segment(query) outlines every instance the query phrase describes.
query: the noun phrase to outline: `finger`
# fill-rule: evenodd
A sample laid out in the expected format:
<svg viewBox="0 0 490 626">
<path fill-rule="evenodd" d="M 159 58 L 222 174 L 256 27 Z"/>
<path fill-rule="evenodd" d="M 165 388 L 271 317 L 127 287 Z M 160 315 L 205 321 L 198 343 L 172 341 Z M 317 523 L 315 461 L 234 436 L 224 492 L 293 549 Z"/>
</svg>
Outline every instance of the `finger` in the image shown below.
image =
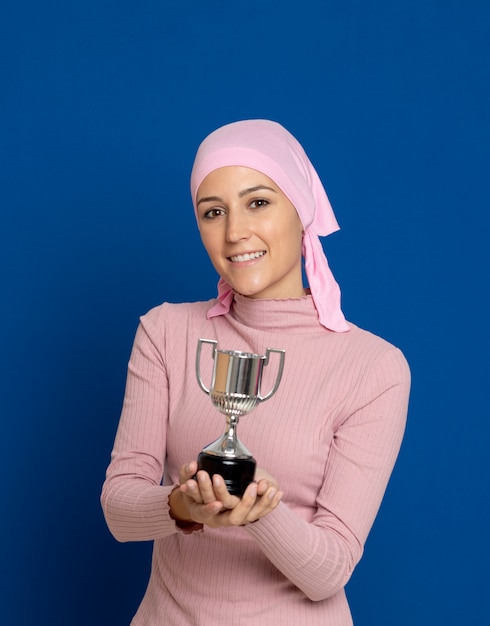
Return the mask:
<svg viewBox="0 0 490 626">
<path fill-rule="evenodd" d="M 180 490 L 195 504 L 202 504 L 203 502 L 200 491 L 199 487 L 196 481 L 192 479 L 188 479 L 186 483 L 180 486 Z"/>
<path fill-rule="evenodd" d="M 240 501 L 240 498 L 229 493 L 224 480 L 220 475 L 216 474 L 212 476 L 213 489 L 216 497 L 219 501 L 223 503 L 223 507 L 226 509 L 232 509 L 236 507 Z"/>
<path fill-rule="evenodd" d="M 259 498 L 250 513 L 248 521 L 255 521 L 263 517 L 268 514 L 276 508 L 280 502 L 283 496 L 283 492 L 279 491 L 276 487 L 270 487 L 263 496 Z"/>
<path fill-rule="evenodd" d="M 258 487 L 257 492 L 259 496 L 263 496 L 266 492 L 269 489 L 270 485 L 268 481 L 264 479 L 262 479 L 257 482 Z"/>
<path fill-rule="evenodd" d="M 201 497 L 204 504 L 208 504 L 217 500 L 216 494 L 215 494 L 212 481 L 208 473 L 202 470 L 197 472 L 197 482 Z"/>
<path fill-rule="evenodd" d="M 179 471 L 179 484 L 183 484 L 194 476 L 197 470 L 197 465 L 196 461 L 192 461 L 188 463 L 183 465 L 182 465 Z"/>
<path fill-rule="evenodd" d="M 223 506 L 221 502 L 215 500 L 213 502 L 206 504 L 202 504 L 192 503 L 188 506 L 194 520 L 195 518 L 199 523 L 203 523 L 209 525 L 215 526 L 217 525 L 212 523 L 213 518 L 215 518 L 223 511 Z"/>
<path fill-rule="evenodd" d="M 240 501 L 232 511 L 230 511 L 229 520 L 230 525 L 242 525 L 246 523 L 257 501 L 257 484 L 254 482 L 249 484 L 244 493 Z"/>
<path fill-rule="evenodd" d="M 264 517 L 276 508 L 280 502 L 283 496 L 283 492 L 279 491 L 276 487 L 270 487 L 263 496 L 257 498 L 255 503 L 251 508 L 245 518 L 244 523 L 249 523 L 254 522 Z"/>
</svg>

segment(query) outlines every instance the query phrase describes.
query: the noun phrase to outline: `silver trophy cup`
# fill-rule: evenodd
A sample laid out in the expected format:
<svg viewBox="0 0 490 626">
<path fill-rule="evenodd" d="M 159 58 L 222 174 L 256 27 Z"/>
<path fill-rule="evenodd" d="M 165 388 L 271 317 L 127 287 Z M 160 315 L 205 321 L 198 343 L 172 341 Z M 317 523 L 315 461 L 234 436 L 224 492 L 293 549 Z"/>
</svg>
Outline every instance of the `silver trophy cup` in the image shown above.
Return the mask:
<svg viewBox="0 0 490 626">
<path fill-rule="evenodd" d="M 196 356 L 196 376 L 201 389 L 209 395 L 214 406 L 226 416 L 226 430 L 221 437 L 203 449 L 198 458 L 198 468 L 207 471 L 210 476 L 217 474 L 221 475 L 230 493 L 241 496 L 247 487 L 254 479 L 256 462 L 252 455 L 237 437 L 237 426 L 240 417 L 252 411 L 258 403 L 269 399 L 277 391 L 283 372 L 285 351 L 267 347 L 265 356 L 240 351 L 218 350 L 216 340 L 199 339 Z M 279 364 L 275 382 L 271 390 L 265 395 L 260 394 L 263 369 L 269 362 L 269 357 L 272 352 L 279 354 Z M 209 388 L 203 383 L 200 370 L 201 356 L 201 348 L 204 343 L 211 344 L 213 348 L 212 354 L 214 361 L 211 384 Z"/>
</svg>

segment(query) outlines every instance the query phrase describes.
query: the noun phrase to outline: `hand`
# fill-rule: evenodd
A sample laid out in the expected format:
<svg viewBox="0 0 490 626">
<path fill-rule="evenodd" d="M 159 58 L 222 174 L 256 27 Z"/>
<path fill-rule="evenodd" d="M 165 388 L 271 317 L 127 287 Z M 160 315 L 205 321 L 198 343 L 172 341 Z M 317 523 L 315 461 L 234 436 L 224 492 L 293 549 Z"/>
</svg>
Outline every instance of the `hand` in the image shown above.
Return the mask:
<svg viewBox="0 0 490 626">
<path fill-rule="evenodd" d="M 179 476 L 180 487 L 171 494 L 170 504 L 172 515 L 177 519 L 206 525 L 213 528 L 242 525 L 253 522 L 268 514 L 278 506 L 283 494 L 279 490 L 277 482 L 266 471 L 258 469 L 256 473 L 257 481 L 249 485 L 241 499 L 229 493 L 221 476 L 215 474 L 211 479 L 207 473 L 201 470 L 196 475 L 197 480 L 193 479 L 197 469 L 197 465 L 194 461 L 182 467 Z M 179 497 L 181 502 L 177 505 Z"/>
<path fill-rule="evenodd" d="M 255 481 L 257 482 L 259 495 L 261 495 L 270 487 L 272 487 L 279 491 L 279 487 L 277 481 L 267 472 L 261 468 L 257 468 L 255 474 Z"/>
</svg>

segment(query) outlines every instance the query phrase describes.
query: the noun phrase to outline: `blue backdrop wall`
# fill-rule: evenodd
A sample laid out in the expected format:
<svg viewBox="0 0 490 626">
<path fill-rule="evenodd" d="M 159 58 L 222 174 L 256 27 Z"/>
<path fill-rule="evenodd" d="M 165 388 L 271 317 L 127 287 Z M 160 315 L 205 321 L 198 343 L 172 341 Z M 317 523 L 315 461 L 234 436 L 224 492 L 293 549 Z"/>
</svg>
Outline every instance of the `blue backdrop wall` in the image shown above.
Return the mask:
<svg viewBox="0 0 490 626">
<path fill-rule="evenodd" d="M 128 624 L 146 587 L 151 545 L 115 543 L 105 526 L 98 499 L 119 416 L 128 357 L 139 315 L 161 302 L 212 298 L 217 277 L 200 246 L 188 191 L 188 178 L 196 146 L 213 128 L 241 118 L 268 117 L 285 124 L 306 147 L 325 184 L 343 230 L 323 242 L 342 289 L 347 318 L 401 346 L 413 369 L 413 391 L 405 441 L 382 507 L 348 591 L 356 623 L 365 626 L 490 624 L 487 596 L 489 547 L 488 392 L 488 322 L 485 313 L 488 294 L 489 48 L 490 4 L 485 0 L 375 0 L 234 1 L 148 0 L 142 2 L 78 0 L 17 1 L 0 8 L 0 105 L 1 439 L 2 511 L 1 624 L 67 626 Z"/>
</svg>

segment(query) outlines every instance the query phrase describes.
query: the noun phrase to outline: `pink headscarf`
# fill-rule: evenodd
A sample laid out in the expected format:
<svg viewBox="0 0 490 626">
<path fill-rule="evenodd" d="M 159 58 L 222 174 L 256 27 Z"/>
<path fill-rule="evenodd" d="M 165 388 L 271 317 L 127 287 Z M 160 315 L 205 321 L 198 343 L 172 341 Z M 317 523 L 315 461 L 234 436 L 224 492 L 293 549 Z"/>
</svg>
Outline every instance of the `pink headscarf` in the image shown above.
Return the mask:
<svg viewBox="0 0 490 626">
<path fill-rule="evenodd" d="M 204 178 L 211 172 L 221 167 L 234 165 L 252 168 L 266 175 L 277 184 L 296 209 L 304 229 L 303 250 L 306 274 L 314 304 L 317 310 L 320 323 L 328 329 L 337 332 L 344 332 L 349 330 L 340 306 L 340 290 L 328 265 L 319 237 L 335 232 L 339 227 L 325 191 L 316 171 L 298 141 L 280 124 L 267 120 L 246 120 L 224 126 L 211 133 L 201 144 L 197 152 L 191 176 L 191 195 L 197 215 L 196 201 L 197 191 Z M 233 298 L 232 287 L 221 278 L 218 284 L 218 303 L 208 311 L 208 318 L 225 314 L 229 311 Z"/>
</svg>

